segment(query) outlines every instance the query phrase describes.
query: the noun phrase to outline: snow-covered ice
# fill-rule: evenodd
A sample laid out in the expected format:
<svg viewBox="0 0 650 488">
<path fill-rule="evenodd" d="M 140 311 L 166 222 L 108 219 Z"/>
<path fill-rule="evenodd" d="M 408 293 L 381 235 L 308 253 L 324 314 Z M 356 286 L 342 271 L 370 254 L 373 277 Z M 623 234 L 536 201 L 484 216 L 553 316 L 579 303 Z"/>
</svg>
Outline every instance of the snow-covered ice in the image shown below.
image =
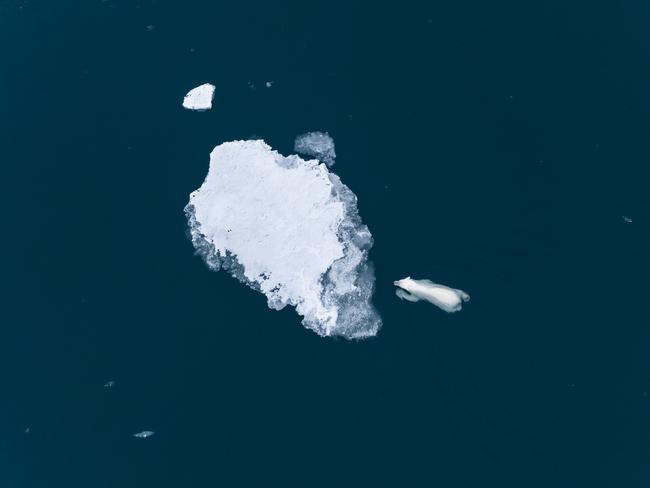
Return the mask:
<svg viewBox="0 0 650 488">
<path fill-rule="evenodd" d="M 455 312 L 460 311 L 462 307 L 462 303 L 470 300 L 470 296 L 462 290 L 451 288 L 443 285 L 437 284 L 425 279 L 421 280 L 416 280 L 409 277 L 400 280 L 394 281 L 394 285 L 398 287 L 395 294 L 401 299 L 414 302 L 425 300 L 433 304 L 447 312 Z"/>
<path fill-rule="evenodd" d="M 310 132 L 297 136 L 294 142 L 294 151 L 300 154 L 310 156 L 316 158 L 330 167 L 334 165 L 336 156 L 334 140 L 328 133 L 318 132 Z"/>
<path fill-rule="evenodd" d="M 306 161 L 295 155 L 284 157 L 261 140 L 242 140 L 221 144 L 212 151 L 208 173 L 201 187 L 192 193 L 186 210 L 194 246 L 212 270 L 226 269 L 236 278 L 266 296 L 269 308 L 279 310 L 291 304 L 303 318 L 303 325 L 322 336 L 340 336 L 351 339 L 375 336 L 382 322 L 371 302 L 375 279 L 372 265 L 366 260 L 373 243 L 371 234 L 358 215 L 355 195 L 339 178 L 316 160 Z"/>
<path fill-rule="evenodd" d="M 183 102 L 183 107 L 190 110 L 207 110 L 211 109 L 215 86 L 209 83 L 205 83 L 189 91 L 185 96 Z"/>
</svg>

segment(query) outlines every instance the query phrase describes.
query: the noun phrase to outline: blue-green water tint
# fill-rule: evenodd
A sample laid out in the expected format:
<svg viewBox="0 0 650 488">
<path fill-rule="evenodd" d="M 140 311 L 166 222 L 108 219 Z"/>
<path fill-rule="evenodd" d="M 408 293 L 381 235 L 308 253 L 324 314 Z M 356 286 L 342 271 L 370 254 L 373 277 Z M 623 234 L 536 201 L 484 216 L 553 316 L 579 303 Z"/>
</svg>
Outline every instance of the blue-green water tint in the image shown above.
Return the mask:
<svg viewBox="0 0 650 488">
<path fill-rule="evenodd" d="M 0 487 L 359 486 L 517 487 L 648 486 L 649 316 L 646 307 L 650 210 L 648 205 L 650 84 L 650 11 L 644 2 L 486 2 L 327 4 L 221 3 L 195 0 L 47 2 L 10 0 L 0 3 L 0 93 L 4 223 L 0 341 Z M 359 198 L 360 213 L 375 237 L 376 303 L 386 324 L 376 339 L 358 343 L 322 339 L 301 327 L 293 310 L 269 311 L 262 297 L 222 273 L 211 273 L 192 253 L 182 209 L 205 176 L 210 150 L 220 142 L 256 135 L 287 155 L 296 134 L 314 130 L 328 131 L 336 140 L 336 171 Z M 426 304 L 399 302 L 391 282 L 408 274 L 465 289 L 473 298 L 460 314 L 447 315 Z M 204 81 L 217 85 L 214 110 L 202 114 L 182 110 L 182 96 Z M 131 436 L 145 429 L 156 433 L 146 440 Z"/>
</svg>

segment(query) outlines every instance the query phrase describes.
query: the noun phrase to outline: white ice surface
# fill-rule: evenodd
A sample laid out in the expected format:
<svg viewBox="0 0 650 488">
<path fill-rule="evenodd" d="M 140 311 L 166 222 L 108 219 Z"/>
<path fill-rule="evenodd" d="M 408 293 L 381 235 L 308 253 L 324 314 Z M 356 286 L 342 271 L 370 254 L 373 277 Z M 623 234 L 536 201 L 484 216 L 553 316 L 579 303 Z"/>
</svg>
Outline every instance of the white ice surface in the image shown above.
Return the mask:
<svg viewBox="0 0 650 488">
<path fill-rule="evenodd" d="M 336 156 L 334 140 L 328 133 L 318 132 L 310 132 L 297 136 L 294 142 L 294 151 L 300 154 L 316 158 L 330 167 L 334 165 Z"/>
<path fill-rule="evenodd" d="M 411 301 L 425 300 L 433 304 L 447 312 L 456 312 L 461 310 L 463 302 L 469 301 L 470 297 L 468 294 L 461 290 L 434 283 L 429 280 L 416 280 L 409 277 L 395 281 L 394 285 L 398 287 L 396 293 L 399 298 Z"/>
<path fill-rule="evenodd" d="M 183 107 L 190 110 L 206 110 L 211 109 L 215 86 L 211 84 L 207 83 L 190 90 L 185 96 L 183 102 Z"/>
<path fill-rule="evenodd" d="M 367 261 L 367 254 L 372 245 L 371 234 L 358 216 L 355 195 L 332 173 L 316 160 L 305 161 L 295 155 L 284 157 L 261 140 L 227 142 L 218 146 L 211 152 L 209 172 L 201 187 L 190 195 L 190 202 L 186 208 L 193 242 L 198 252 L 212 269 L 226 268 L 234 276 L 265 295 L 270 308 L 278 310 L 291 304 L 303 318 L 303 324 L 323 336 L 343 336 L 347 339 L 375 336 L 382 322 L 370 301 L 374 287 L 374 273 Z"/>
</svg>

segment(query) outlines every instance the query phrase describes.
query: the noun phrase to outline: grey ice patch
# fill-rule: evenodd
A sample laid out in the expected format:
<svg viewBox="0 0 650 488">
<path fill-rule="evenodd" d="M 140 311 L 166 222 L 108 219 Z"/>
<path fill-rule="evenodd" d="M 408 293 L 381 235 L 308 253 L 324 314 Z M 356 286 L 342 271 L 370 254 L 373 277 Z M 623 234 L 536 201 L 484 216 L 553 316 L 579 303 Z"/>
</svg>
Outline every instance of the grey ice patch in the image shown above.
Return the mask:
<svg viewBox="0 0 650 488">
<path fill-rule="evenodd" d="M 318 132 L 310 132 L 296 136 L 294 143 L 294 151 L 300 154 L 316 158 L 330 167 L 334 165 L 336 156 L 334 140 L 328 133 Z"/>
</svg>

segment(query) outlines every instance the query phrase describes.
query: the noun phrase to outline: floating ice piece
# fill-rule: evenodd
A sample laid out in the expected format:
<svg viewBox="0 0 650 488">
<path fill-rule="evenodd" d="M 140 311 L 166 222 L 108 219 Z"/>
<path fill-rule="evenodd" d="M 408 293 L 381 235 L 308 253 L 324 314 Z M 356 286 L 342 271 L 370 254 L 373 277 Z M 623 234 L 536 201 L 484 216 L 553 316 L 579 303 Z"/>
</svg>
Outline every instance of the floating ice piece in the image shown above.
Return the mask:
<svg viewBox="0 0 650 488">
<path fill-rule="evenodd" d="M 626 216 L 622 216 L 622 219 L 627 223 L 632 223 L 633 221 L 632 219 Z"/>
<path fill-rule="evenodd" d="M 154 432 L 152 431 L 145 430 L 134 434 L 132 435 L 137 438 L 142 438 L 142 439 L 150 437 L 154 435 Z"/>
<path fill-rule="evenodd" d="M 265 84 L 265 85 L 267 88 L 271 88 L 273 84 L 273 82 L 271 81 L 267 81 Z"/>
<path fill-rule="evenodd" d="M 394 281 L 394 285 L 398 287 L 396 294 L 399 298 L 414 302 L 425 300 L 433 304 L 447 312 L 456 312 L 462 309 L 462 303 L 470 300 L 470 296 L 461 290 L 434 283 L 429 280 L 416 280 L 408 277 L 400 280 Z"/>
<path fill-rule="evenodd" d="M 183 107 L 190 110 L 202 111 L 211 109 L 215 86 L 211 84 L 207 83 L 190 90 L 185 96 L 183 102 Z"/>
<path fill-rule="evenodd" d="M 115 386 L 116 382 L 113 380 L 108 380 L 104 385 L 105 388 L 111 388 Z"/>
<path fill-rule="evenodd" d="M 318 132 L 310 132 L 296 136 L 294 144 L 294 151 L 300 154 L 314 157 L 324 163 L 329 167 L 334 165 L 336 156 L 334 140 L 328 133 Z"/>
<path fill-rule="evenodd" d="M 366 260 L 373 242 L 371 234 L 358 215 L 355 195 L 324 165 L 315 160 L 306 161 L 295 155 L 284 157 L 261 140 L 246 140 L 222 143 L 212 151 L 208 174 L 201 187 L 192 193 L 185 209 L 190 227 L 192 241 L 198 253 L 212 270 L 226 269 L 236 278 L 266 296 L 269 308 L 279 310 L 291 304 L 303 318 L 303 325 L 322 336 L 341 336 L 348 339 L 365 338 L 376 334 L 382 322 L 371 303 L 375 280 L 373 268 Z"/>
</svg>

